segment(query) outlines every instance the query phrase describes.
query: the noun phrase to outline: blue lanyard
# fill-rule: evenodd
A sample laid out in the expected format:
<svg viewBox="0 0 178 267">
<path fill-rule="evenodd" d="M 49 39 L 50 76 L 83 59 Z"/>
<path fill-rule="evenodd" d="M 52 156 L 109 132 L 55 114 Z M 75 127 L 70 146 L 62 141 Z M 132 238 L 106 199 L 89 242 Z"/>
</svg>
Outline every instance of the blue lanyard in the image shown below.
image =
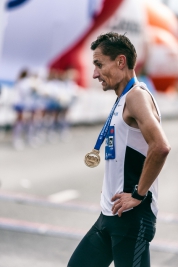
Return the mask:
<svg viewBox="0 0 178 267">
<path fill-rule="evenodd" d="M 116 101 L 106 121 L 99 135 L 96 143 L 94 149 L 99 150 L 100 150 L 100 148 L 107 134 L 112 118 L 113 115 L 116 107 L 118 104 L 122 96 L 126 94 L 132 87 L 134 84 L 135 83 L 137 82 L 137 78 L 135 77 L 131 78 L 130 80 L 124 89 L 121 95 Z"/>
</svg>

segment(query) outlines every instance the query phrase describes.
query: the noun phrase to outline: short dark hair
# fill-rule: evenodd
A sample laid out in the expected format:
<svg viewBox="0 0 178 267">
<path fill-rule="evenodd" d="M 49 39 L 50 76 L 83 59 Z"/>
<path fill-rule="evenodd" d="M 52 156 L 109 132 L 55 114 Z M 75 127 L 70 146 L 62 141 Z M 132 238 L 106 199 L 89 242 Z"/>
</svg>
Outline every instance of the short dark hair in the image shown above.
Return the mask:
<svg viewBox="0 0 178 267">
<path fill-rule="evenodd" d="M 111 60 L 115 60 L 116 57 L 121 54 L 125 55 L 127 60 L 127 64 L 129 69 L 134 69 L 136 61 L 137 55 L 134 45 L 131 42 L 125 35 L 126 34 L 122 35 L 114 32 L 109 32 L 105 34 L 99 35 L 95 41 L 91 43 L 91 49 L 94 50 L 98 47 L 99 48 L 101 48 L 102 53 L 105 55 L 110 56 Z"/>
</svg>

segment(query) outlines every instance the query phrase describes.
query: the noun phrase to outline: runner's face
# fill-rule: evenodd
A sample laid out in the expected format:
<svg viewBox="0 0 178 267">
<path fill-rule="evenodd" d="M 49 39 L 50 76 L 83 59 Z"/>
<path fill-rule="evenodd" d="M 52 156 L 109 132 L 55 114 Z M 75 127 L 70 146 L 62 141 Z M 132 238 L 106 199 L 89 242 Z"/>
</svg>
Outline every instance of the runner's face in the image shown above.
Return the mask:
<svg viewBox="0 0 178 267">
<path fill-rule="evenodd" d="M 93 76 L 94 79 L 98 79 L 102 86 L 104 91 L 110 90 L 112 89 L 116 90 L 120 82 L 121 77 L 119 77 L 120 70 L 119 70 L 117 62 L 119 62 L 115 59 L 116 60 L 111 60 L 109 56 L 103 55 L 101 50 L 100 48 L 96 48 L 94 51 L 93 56 L 93 63 L 95 66 Z"/>
</svg>

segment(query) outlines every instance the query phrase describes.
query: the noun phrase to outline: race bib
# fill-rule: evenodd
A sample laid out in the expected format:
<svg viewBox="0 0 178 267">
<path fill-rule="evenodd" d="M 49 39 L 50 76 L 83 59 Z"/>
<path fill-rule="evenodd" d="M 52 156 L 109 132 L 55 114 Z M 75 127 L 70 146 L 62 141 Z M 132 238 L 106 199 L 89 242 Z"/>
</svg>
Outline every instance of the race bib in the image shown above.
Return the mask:
<svg viewBox="0 0 178 267">
<path fill-rule="evenodd" d="M 115 130 L 114 126 L 109 126 L 109 129 L 107 134 L 106 137 L 105 142 L 106 140 L 105 147 L 105 160 L 114 159 L 115 159 Z"/>
</svg>

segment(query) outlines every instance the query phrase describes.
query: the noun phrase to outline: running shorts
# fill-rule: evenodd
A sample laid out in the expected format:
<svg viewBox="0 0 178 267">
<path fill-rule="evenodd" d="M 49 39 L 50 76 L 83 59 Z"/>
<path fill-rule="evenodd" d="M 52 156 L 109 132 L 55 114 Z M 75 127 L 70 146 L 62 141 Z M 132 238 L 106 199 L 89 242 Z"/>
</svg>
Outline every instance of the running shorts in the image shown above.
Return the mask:
<svg viewBox="0 0 178 267">
<path fill-rule="evenodd" d="M 131 210 L 122 213 L 122 217 L 114 216 L 106 216 L 101 213 L 97 221 L 96 222 L 84 237 L 79 244 L 71 257 L 67 266 L 70 267 L 108 267 L 113 260 L 116 267 L 150 267 L 150 261 L 149 244 L 155 235 L 156 227 L 156 218 L 151 209 L 152 196 L 150 191 L 147 198 L 139 205 Z"/>
</svg>

